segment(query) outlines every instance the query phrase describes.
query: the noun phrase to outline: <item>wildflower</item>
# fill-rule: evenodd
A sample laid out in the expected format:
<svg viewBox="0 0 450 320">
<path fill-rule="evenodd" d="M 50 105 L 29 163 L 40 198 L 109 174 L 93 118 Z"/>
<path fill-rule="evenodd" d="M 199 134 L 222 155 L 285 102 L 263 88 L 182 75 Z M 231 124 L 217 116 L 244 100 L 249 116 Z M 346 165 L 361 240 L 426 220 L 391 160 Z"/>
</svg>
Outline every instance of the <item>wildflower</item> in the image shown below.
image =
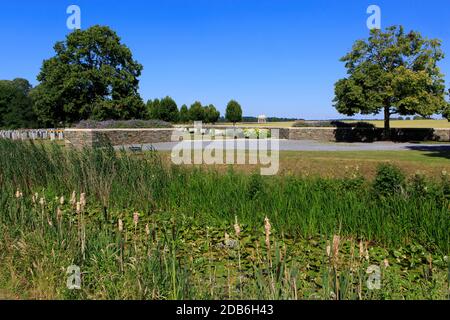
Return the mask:
<svg viewBox="0 0 450 320">
<path fill-rule="evenodd" d="M 123 222 L 120 218 L 118 221 L 118 228 L 119 232 L 122 232 L 123 230 Z"/>
<path fill-rule="evenodd" d="M 271 225 L 269 220 L 267 216 L 265 219 L 265 239 L 266 245 L 269 249 L 270 245 L 270 241 L 271 229 Z"/>
<path fill-rule="evenodd" d="M 73 207 L 75 207 L 77 202 L 76 199 L 76 193 L 74 190 L 71 196 L 70 203 L 72 206 Z"/>
<path fill-rule="evenodd" d="M 235 220 L 234 228 L 235 230 L 236 236 L 239 238 L 241 231 L 240 227 L 238 223 L 238 219 L 236 215 Z"/>
<path fill-rule="evenodd" d="M 22 192 L 19 191 L 21 190 L 17 190 L 15 194 L 15 196 L 17 199 L 22 198 L 23 195 Z"/>
<path fill-rule="evenodd" d="M 39 204 L 42 206 L 46 205 L 45 204 L 45 200 L 42 196 L 39 201 Z"/>
<path fill-rule="evenodd" d="M 83 212 L 86 205 L 86 195 L 85 193 L 81 193 L 80 195 L 80 199 L 79 203 L 80 202 L 81 209 Z"/>
<path fill-rule="evenodd" d="M 333 240 L 333 256 L 337 258 L 339 253 L 340 237 L 338 235 L 334 235 Z"/>
<path fill-rule="evenodd" d="M 39 195 L 40 194 L 36 193 L 32 196 L 32 200 L 33 204 L 37 204 L 36 203 L 39 197 Z"/>
<path fill-rule="evenodd" d="M 331 246 L 329 245 L 327 245 L 326 250 L 327 256 L 330 257 L 331 255 Z"/>
<path fill-rule="evenodd" d="M 362 241 L 360 241 L 359 244 L 359 258 L 362 260 L 364 256 L 364 245 Z"/>
<path fill-rule="evenodd" d="M 133 220 L 135 227 L 137 227 L 139 220 L 139 213 L 137 212 L 136 211 L 133 215 Z"/>
<path fill-rule="evenodd" d="M 385 267 L 385 268 L 389 267 L 389 262 L 387 258 L 386 259 L 385 258 L 383 262 Z"/>
<path fill-rule="evenodd" d="M 57 214 L 56 212 L 57 220 L 60 221 L 61 221 L 62 217 L 62 212 L 60 208 L 61 207 L 57 207 Z"/>
</svg>

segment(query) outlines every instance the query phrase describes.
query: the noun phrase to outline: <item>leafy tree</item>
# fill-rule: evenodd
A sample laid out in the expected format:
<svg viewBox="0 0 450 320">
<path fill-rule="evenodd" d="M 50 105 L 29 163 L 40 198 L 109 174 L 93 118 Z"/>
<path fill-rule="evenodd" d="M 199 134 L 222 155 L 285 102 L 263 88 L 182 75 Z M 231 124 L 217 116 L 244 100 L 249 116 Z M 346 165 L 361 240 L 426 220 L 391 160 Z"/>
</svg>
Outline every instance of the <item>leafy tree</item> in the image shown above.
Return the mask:
<svg viewBox="0 0 450 320">
<path fill-rule="evenodd" d="M 138 62 L 133 59 L 130 49 L 123 44 L 117 34 L 108 27 L 97 25 L 85 30 L 77 30 L 69 34 L 65 41 L 57 42 L 54 47 L 56 55 L 48 60 L 44 61 L 38 79 L 40 83 L 33 93 L 35 100 L 35 112 L 42 121 L 47 124 L 52 124 L 56 122 L 71 123 L 90 118 L 95 120 L 112 119 L 128 119 L 144 117 L 145 106 L 138 92 L 139 77 L 143 68 Z"/>
<path fill-rule="evenodd" d="M 234 100 L 231 100 L 228 104 L 226 110 L 226 116 L 225 114 L 226 119 L 234 124 L 238 122 L 242 121 L 242 109 L 239 103 Z"/>
<path fill-rule="evenodd" d="M 180 109 L 179 116 L 179 122 L 184 123 L 190 122 L 189 121 L 190 119 L 189 114 L 189 110 L 188 108 L 184 103 Z"/>
<path fill-rule="evenodd" d="M 158 99 L 154 99 L 156 100 L 149 100 L 146 105 L 146 117 L 149 119 L 157 119 L 158 117 L 157 110 L 161 109 L 160 108 L 160 100 Z"/>
<path fill-rule="evenodd" d="M 18 78 L 11 81 L 5 80 L 0 81 L 0 127 L 11 129 L 26 128 L 32 128 L 37 126 L 36 117 L 33 111 L 33 104 L 30 95 L 31 85 L 27 80 Z"/>
<path fill-rule="evenodd" d="M 448 119 L 449 122 L 450 120 L 450 103 L 449 101 L 443 111 L 443 116 Z M 448 93 L 449 99 L 450 97 L 450 90 L 449 88 Z"/>
<path fill-rule="evenodd" d="M 216 109 L 214 105 L 210 104 L 209 106 L 205 107 L 205 122 L 208 123 L 216 123 L 218 120 L 220 116 L 220 112 Z"/>
<path fill-rule="evenodd" d="M 178 108 L 176 103 L 171 97 L 167 96 L 161 100 L 156 99 L 153 101 L 150 100 L 147 104 L 147 109 L 151 119 L 155 119 L 162 120 L 168 122 L 174 122 L 178 121 Z"/>
<path fill-rule="evenodd" d="M 200 102 L 196 101 L 191 106 L 189 110 L 189 119 L 192 121 L 205 121 L 205 110 Z"/>
<path fill-rule="evenodd" d="M 341 59 L 347 69 L 348 77 L 340 80 L 336 83 L 334 105 L 338 112 L 351 116 L 358 113 L 365 114 L 377 114 L 384 110 L 385 126 L 385 138 L 390 137 L 390 118 L 393 114 L 429 116 L 441 111 L 445 106 L 444 92 L 445 88 L 443 77 L 437 64 L 444 56 L 440 47 L 441 41 L 425 39 L 417 32 L 405 33 L 402 26 L 391 26 L 384 31 L 378 30 L 372 30 L 368 39 L 356 41 L 351 51 Z"/>
</svg>

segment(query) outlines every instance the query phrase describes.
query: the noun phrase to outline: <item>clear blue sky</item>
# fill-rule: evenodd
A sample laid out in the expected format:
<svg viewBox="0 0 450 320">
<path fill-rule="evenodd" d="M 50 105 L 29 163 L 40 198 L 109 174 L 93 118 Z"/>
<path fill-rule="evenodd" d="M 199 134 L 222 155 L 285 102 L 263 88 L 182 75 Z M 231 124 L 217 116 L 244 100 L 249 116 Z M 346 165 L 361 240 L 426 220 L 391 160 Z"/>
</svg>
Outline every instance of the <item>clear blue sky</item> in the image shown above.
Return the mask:
<svg viewBox="0 0 450 320">
<path fill-rule="evenodd" d="M 425 37 L 443 39 L 443 49 L 449 56 L 440 64 L 444 75 L 450 73 L 450 0 L 331 1 L 319 0 L 143 0 L 112 1 L 98 0 L 53 0 L 17 1 L 1 1 L 0 8 L 0 79 L 27 78 L 34 84 L 43 60 L 52 56 L 54 43 L 70 32 L 66 27 L 66 9 L 71 3 L 81 6 L 83 30 L 94 24 L 109 25 L 116 31 L 144 68 L 140 84 L 140 93 L 144 99 L 171 95 L 179 105 L 199 100 L 205 104 L 214 103 L 223 113 L 227 101 L 234 97 L 243 105 L 245 115 L 257 115 L 263 113 L 272 116 L 319 119 L 340 117 L 332 106 L 334 82 L 345 75 L 344 65 L 338 60 L 351 48 L 354 40 L 368 36 L 366 8 L 371 4 L 380 5 L 382 12 L 382 28 L 396 23 L 421 32 Z"/>
</svg>

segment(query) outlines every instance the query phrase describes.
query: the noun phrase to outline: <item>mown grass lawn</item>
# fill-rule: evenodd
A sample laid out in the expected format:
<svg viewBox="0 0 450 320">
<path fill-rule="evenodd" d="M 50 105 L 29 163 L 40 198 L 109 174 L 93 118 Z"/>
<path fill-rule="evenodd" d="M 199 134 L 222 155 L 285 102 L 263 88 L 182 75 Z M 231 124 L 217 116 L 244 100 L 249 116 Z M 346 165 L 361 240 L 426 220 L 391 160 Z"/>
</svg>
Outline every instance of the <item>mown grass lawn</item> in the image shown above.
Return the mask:
<svg viewBox="0 0 450 320">
<path fill-rule="evenodd" d="M 430 151 L 409 150 L 405 151 L 280 151 L 280 166 L 279 175 L 299 175 L 329 177 L 343 177 L 347 176 L 353 172 L 357 171 L 367 178 L 372 178 L 376 171 L 377 166 L 381 163 L 390 162 L 400 167 L 408 175 L 413 175 L 418 172 L 422 173 L 428 176 L 438 178 L 444 170 L 450 173 L 450 151 Z M 259 165 L 232 165 L 233 169 L 240 172 L 251 173 L 257 172 L 260 167 Z M 223 172 L 229 169 L 229 165 L 219 165 L 209 166 L 203 165 L 203 167 L 217 169 Z M 167 165 L 171 163 L 170 152 L 159 152 Z"/>
</svg>

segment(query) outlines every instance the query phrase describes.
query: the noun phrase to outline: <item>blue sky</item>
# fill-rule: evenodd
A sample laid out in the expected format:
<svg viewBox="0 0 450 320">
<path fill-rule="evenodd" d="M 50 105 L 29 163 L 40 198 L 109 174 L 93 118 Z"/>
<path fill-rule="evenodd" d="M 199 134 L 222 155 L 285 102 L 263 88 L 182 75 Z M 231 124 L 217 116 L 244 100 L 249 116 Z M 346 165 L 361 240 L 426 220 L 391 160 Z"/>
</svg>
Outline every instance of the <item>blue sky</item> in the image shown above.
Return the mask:
<svg viewBox="0 0 450 320">
<path fill-rule="evenodd" d="M 1 1 L 0 8 L 0 79 L 27 78 L 35 85 L 42 61 L 52 56 L 54 43 L 65 38 L 69 31 L 66 26 L 66 8 L 72 4 L 80 5 L 83 30 L 94 24 L 108 25 L 114 29 L 144 67 L 140 84 L 140 93 L 145 100 L 170 95 L 181 105 L 199 100 L 205 104 L 214 104 L 223 113 L 227 100 L 236 99 L 243 105 L 245 115 L 257 115 L 262 113 L 272 116 L 320 119 L 341 117 L 332 106 L 334 82 L 345 75 L 345 68 L 339 60 L 351 47 L 354 40 L 367 37 L 369 31 L 366 26 L 367 7 L 372 4 L 380 5 L 382 12 L 382 28 L 396 23 L 421 32 L 425 37 L 443 39 L 443 48 L 449 57 L 440 64 L 443 74 L 450 75 L 450 0 L 333 1 L 317 0 L 135 0 L 120 1 L 90 0 L 58 0 L 20 1 Z"/>
</svg>

